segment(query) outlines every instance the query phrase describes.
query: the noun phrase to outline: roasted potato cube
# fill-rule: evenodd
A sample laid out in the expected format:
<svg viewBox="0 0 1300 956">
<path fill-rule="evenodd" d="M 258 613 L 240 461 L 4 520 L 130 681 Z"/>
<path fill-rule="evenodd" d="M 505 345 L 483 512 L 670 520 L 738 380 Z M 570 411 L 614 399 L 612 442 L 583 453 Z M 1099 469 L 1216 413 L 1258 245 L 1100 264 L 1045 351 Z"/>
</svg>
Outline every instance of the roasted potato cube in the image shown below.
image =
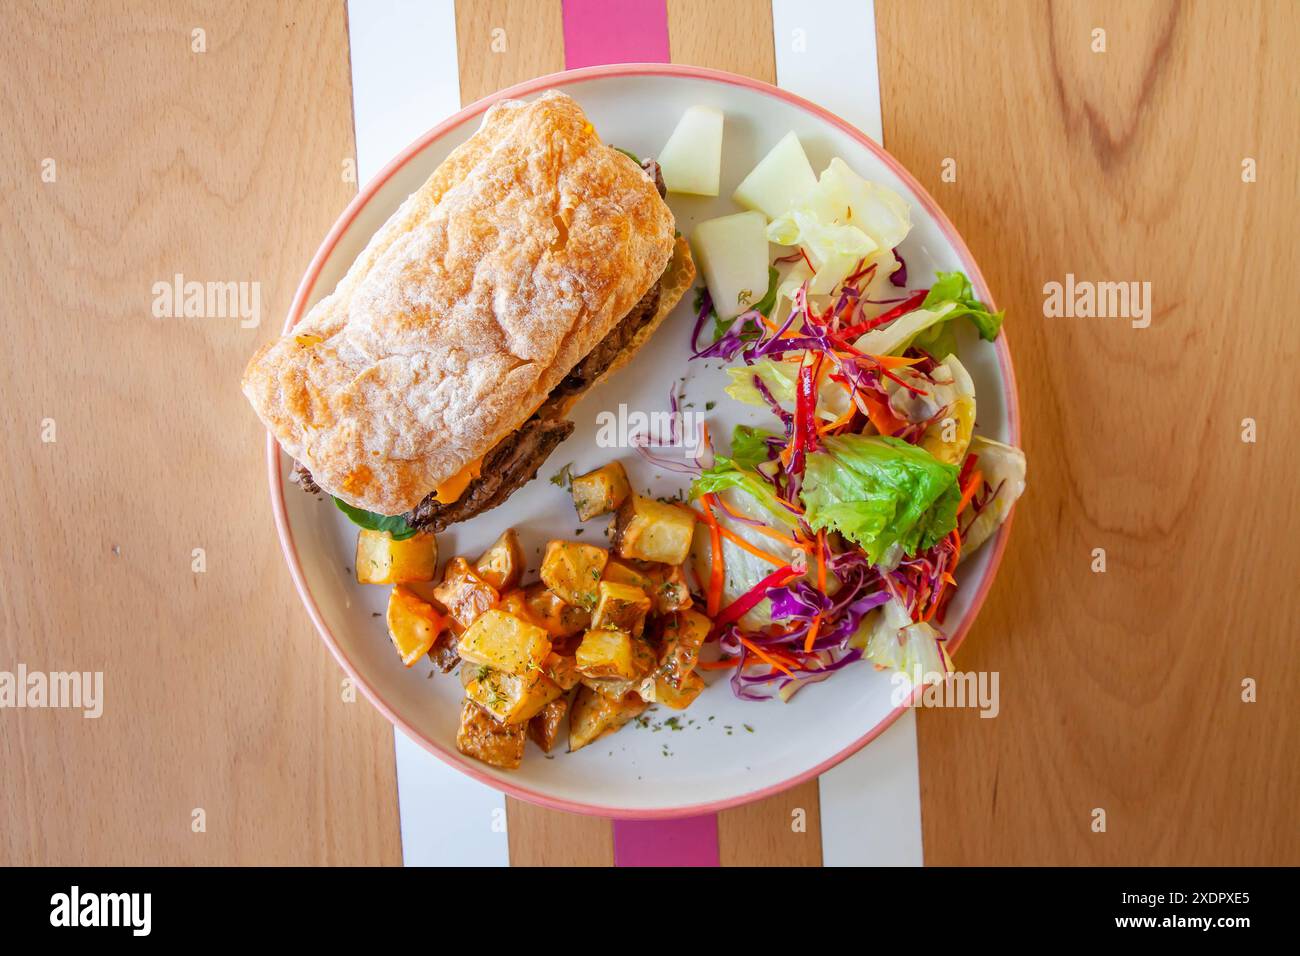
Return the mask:
<svg viewBox="0 0 1300 956">
<path fill-rule="evenodd" d="M 618 510 L 615 534 L 619 555 L 624 558 L 679 565 L 685 561 L 690 549 L 696 518 L 694 511 L 633 493 Z"/>
<path fill-rule="evenodd" d="M 396 585 L 391 592 L 386 617 L 389 634 L 405 666 L 409 667 L 430 651 L 442 632 L 449 627 L 445 617 L 411 590 L 402 585 Z"/>
<path fill-rule="evenodd" d="M 602 580 L 598 586 L 598 602 L 592 618 L 592 630 L 605 628 L 624 631 L 638 637 L 644 629 L 645 619 L 652 606 L 651 598 L 641 588 Z"/>
<path fill-rule="evenodd" d="M 697 673 L 692 672 L 685 675 L 680 682 L 680 687 L 675 687 L 663 678 L 659 678 L 655 683 L 655 698 L 657 702 L 677 710 L 684 710 L 697 698 L 706 685 Z"/>
<path fill-rule="evenodd" d="M 613 461 L 595 470 L 572 479 L 571 491 L 578 517 L 582 521 L 615 511 L 631 493 L 627 475 L 621 463 Z"/>
<path fill-rule="evenodd" d="M 577 751 L 602 736 L 616 731 L 643 712 L 648 705 L 638 696 L 630 694 L 619 700 L 608 698 L 584 686 L 580 688 L 570 707 L 569 752 Z"/>
<path fill-rule="evenodd" d="M 664 621 L 663 640 L 656 677 L 675 687 L 682 687 L 682 680 L 693 671 L 698 661 L 699 651 L 712 629 L 712 621 L 705 615 L 691 608 L 677 613 Z"/>
<path fill-rule="evenodd" d="M 548 588 L 543 582 L 537 582 L 524 590 L 525 602 L 530 612 L 530 619 L 544 627 L 554 640 L 580 634 L 590 626 L 591 618 L 591 611 L 569 604 Z"/>
<path fill-rule="evenodd" d="M 602 576 L 603 580 L 615 583 L 631 585 L 650 593 L 654 585 L 653 572 L 644 572 L 612 557 L 607 563 Z"/>
<path fill-rule="evenodd" d="M 542 664 L 542 673 L 560 686 L 562 690 L 567 691 L 571 689 L 580 682 L 582 675 L 577 668 L 575 656 L 558 654 L 553 651 Z"/>
<path fill-rule="evenodd" d="M 463 557 L 457 557 L 449 561 L 444 572 L 443 580 L 434 590 L 434 596 L 444 606 L 458 631 L 465 631 L 483 612 L 499 603 L 499 593 L 494 587 L 482 579 Z"/>
<path fill-rule="evenodd" d="M 527 724 L 503 724 L 494 719 L 468 697 L 463 703 L 461 719 L 456 738 L 457 749 L 462 753 L 487 764 L 505 769 L 517 769 L 522 760 L 526 741 Z"/>
<path fill-rule="evenodd" d="M 578 671 L 586 677 L 597 678 L 619 678 L 627 680 L 635 680 L 646 675 L 654 664 L 654 656 L 646 643 L 633 637 L 625 631 L 607 628 L 593 629 L 586 632 L 576 652 L 576 663 Z"/>
<path fill-rule="evenodd" d="M 437 558 L 436 537 L 432 534 L 420 533 L 400 541 L 394 540 L 388 532 L 361 529 L 358 534 L 355 563 L 355 572 L 358 583 L 369 584 L 392 584 L 433 580 L 436 574 Z"/>
<path fill-rule="evenodd" d="M 569 704 L 567 698 L 559 697 L 549 703 L 528 722 L 528 734 L 544 752 L 550 753 L 558 738 L 562 722 L 568 711 Z"/>
<path fill-rule="evenodd" d="M 498 609 L 489 609 L 479 616 L 460 638 L 457 649 L 461 658 L 472 663 L 480 664 L 512 674 L 524 674 L 539 667 L 551 651 L 551 643 L 544 629 Z"/>
<path fill-rule="evenodd" d="M 628 680 L 620 678 L 594 678 L 582 676 L 580 685 L 613 700 L 621 700 L 629 694 L 635 694 L 644 697 L 639 691 L 643 680 Z M 652 686 L 653 680 L 649 679 Z"/>
<path fill-rule="evenodd" d="M 466 665 L 470 672 L 470 679 L 465 684 L 466 695 L 495 718 L 506 723 L 520 723 L 528 721 L 544 707 L 563 693 L 562 689 L 537 669 L 522 675 L 512 674 L 481 665 L 472 665 Z"/>
<path fill-rule="evenodd" d="M 597 587 L 609 556 L 606 550 L 596 546 L 561 540 L 549 541 L 540 570 L 540 576 L 545 585 L 566 603 L 590 610 L 594 609 L 597 599 Z"/>
<path fill-rule="evenodd" d="M 658 568 L 651 572 L 651 587 L 647 589 L 654 603 L 654 609 L 657 614 L 665 615 L 692 607 L 692 598 L 683 565 L 671 565 Z"/>
<path fill-rule="evenodd" d="M 524 554 L 517 532 L 512 528 L 506 530 L 487 551 L 482 554 L 475 562 L 474 569 L 478 576 L 493 587 L 501 594 L 518 587 L 525 568 Z"/>
<path fill-rule="evenodd" d="M 457 651 L 458 640 L 453 630 L 449 627 L 438 636 L 428 654 L 429 658 L 441 672 L 448 673 L 455 669 L 461 660 Z"/>
</svg>

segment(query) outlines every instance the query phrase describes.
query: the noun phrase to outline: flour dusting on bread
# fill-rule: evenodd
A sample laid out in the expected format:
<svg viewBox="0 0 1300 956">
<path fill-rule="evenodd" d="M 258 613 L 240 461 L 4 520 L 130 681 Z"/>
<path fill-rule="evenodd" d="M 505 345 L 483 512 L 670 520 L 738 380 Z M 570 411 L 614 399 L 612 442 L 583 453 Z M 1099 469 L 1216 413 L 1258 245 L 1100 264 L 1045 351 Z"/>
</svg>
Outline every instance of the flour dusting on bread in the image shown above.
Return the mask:
<svg viewBox="0 0 1300 956">
<path fill-rule="evenodd" d="M 552 91 L 531 102 L 503 101 L 489 109 L 478 132 L 454 151 L 376 234 L 339 284 L 286 335 L 257 352 L 245 372 L 243 391 L 286 452 L 305 465 L 321 488 L 361 508 L 385 514 L 402 513 L 525 421 L 566 373 L 603 338 L 662 274 L 674 250 L 674 218 L 647 175 L 626 156 L 602 144 L 579 106 L 567 95 Z"/>
</svg>

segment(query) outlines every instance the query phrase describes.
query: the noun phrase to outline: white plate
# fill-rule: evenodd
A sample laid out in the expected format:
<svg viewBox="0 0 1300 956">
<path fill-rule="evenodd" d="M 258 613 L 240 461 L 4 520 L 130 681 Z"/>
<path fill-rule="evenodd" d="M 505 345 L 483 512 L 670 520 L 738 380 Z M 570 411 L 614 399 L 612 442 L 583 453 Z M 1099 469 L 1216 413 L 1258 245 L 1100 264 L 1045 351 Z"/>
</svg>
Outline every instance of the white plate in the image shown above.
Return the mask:
<svg viewBox="0 0 1300 956">
<path fill-rule="evenodd" d="M 652 711 L 650 727 L 629 727 L 576 753 L 555 752 L 549 759 L 531 745 L 520 770 L 503 773 L 458 754 L 454 741 L 463 690 L 456 676 L 437 673 L 428 660 L 404 669 L 388 640 L 382 615 L 390 588 L 357 585 L 351 570 L 357 531 L 325 497 L 309 497 L 287 480 L 291 463 L 271 440 L 268 447 L 272 496 L 285 553 L 304 601 L 326 643 L 372 701 L 413 739 L 463 771 L 515 796 L 561 809 L 628 817 L 675 816 L 714 810 L 765 796 L 822 772 L 863 746 L 897 718 L 889 676 L 865 664 L 853 665 L 788 702 L 743 702 L 731 696 L 726 673 L 705 675 L 711 684 L 690 709 L 678 715 L 683 729 L 653 729 L 676 712 Z M 473 133 L 490 101 L 509 96 L 528 98 L 547 88 L 561 88 L 579 101 L 605 142 L 653 157 L 688 106 L 707 103 L 726 115 L 721 199 L 668 196 L 684 235 L 703 219 L 737 210 L 726 196 L 781 135 L 795 130 L 817 171 L 837 155 L 863 176 L 889 186 L 909 200 L 914 226 L 903 247 L 912 286 L 924 285 L 937 270 L 964 270 L 985 302 L 993 302 L 978 269 L 952 226 L 913 179 L 864 135 L 812 104 L 764 84 L 716 71 L 663 65 L 622 65 L 579 70 L 531 81 L 473 105 L 417 141 L 364 188 L 330 232 L 303 280 L 288 319 L 291 324 L 336 284 L 369 238 L 454 148 Z M 572 538 L 584 526 L 583 540 L 603 543 L 604 518 L 579 525 L 567 494 L 547 479 L 570 461 L 579 472 L 619 456 L 637 488 L 668 495 L 685 489 L 680 476 L 658 472 L 631 451 L 596 448 L 595 416 L 602 410 L 666 411 L 669 388 L 685 376 L 686 400 L 702 413 L 706 400 L 718 401 L 708 418 L 711 434 L 726 437 L 735 423 L 771 424 L 766 411 L 739 405 L 721 393 L 726 380 L 717 361 L 687 363 L 692 298 L 690 294 L 630 365 L 586 397 L 571 414 L 578 427 L 528 484 L 503 506 L 439 535 L 440 556 L 476 555 L 509 526 L 519 529 L 534 573 L 543 543 L 553 537 Z M 967 334 L 959 354 L 977 384 L 979 434 L 1018 445 L 1014 382 L 1004 334 L 993 347 Z M 951 648 L 963 637 L 991 581 L 1007 536 L 1007 526 L 958 572 L 960 589 L 947 614 Z"/>
</svg>

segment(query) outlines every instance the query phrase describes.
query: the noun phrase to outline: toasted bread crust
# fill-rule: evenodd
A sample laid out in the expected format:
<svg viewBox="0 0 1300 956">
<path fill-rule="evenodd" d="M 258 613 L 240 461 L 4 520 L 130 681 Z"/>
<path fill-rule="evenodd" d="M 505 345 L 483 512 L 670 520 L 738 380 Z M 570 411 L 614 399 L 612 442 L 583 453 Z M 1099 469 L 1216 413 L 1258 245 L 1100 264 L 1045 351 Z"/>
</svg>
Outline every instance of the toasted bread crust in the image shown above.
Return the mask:
<svg viewBox="0 0 1300 956">
<path fill-rule="evenodd" d="M 579 106 L 565 94 L 552 91 L 529 103 L 508 100 L 492 106 L 476 134 L 455 150 L 376 234 L 339 284 L 287 335 L 258 351 L 246 370 L 242 386 L 252 405 L 287 453 L 305 465 L 321 488 L 356 506 L 388 515 L 411 510 L 425 495 L 524 422 L 575 363 L 592 349 L 665 270 L 674 248 L 674 219 L 647 175 L 624 155 L 601 143 Z"/>
</svg>

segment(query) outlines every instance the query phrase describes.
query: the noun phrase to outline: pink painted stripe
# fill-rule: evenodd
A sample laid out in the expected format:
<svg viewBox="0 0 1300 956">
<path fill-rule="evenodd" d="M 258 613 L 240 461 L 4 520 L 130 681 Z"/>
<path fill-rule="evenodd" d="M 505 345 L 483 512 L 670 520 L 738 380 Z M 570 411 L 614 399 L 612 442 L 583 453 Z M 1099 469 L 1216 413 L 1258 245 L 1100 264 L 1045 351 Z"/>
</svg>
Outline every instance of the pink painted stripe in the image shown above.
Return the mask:
<svg viewBox="0 0 1300 956">
<path fill-rule="evenodd" d="M 667 63 L 670 59 L 666 4 L 665 0 L 563 0 L 563 25 L 566 69 L 618 63 L 645 62 Z"/>
<path fill-rule="evenodd" d="M 675 819 L 646 821 L 620 820 L 614 822 L 614 853 L 616 866 L 637 867 L 689 866 L 698 867 L 716 867 L 720 865 L 717 817 L 716 813 Z"/>
</svg>

